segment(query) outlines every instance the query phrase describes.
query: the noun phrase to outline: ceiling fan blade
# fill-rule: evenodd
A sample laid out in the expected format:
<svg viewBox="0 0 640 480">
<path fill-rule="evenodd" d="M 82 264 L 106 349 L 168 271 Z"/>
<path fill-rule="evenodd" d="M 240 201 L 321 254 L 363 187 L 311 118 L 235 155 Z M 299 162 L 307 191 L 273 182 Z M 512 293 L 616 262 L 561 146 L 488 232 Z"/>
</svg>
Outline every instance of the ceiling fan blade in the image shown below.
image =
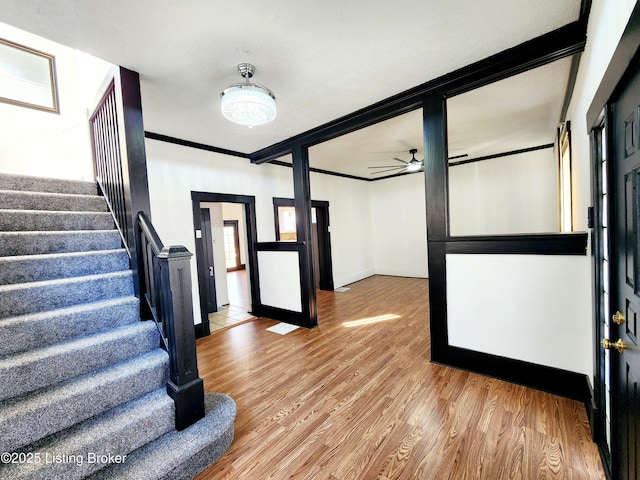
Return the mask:
<svg viewBox="0 0 640 480">
<path fill-rule="evenodd" d="M 371 169 L 374 168 L 399 168 L 397 169 L 405 168 L 405 166 L 398 166 L 392 165 L 389 165 L 385 166 L 372 166 L 366 167 Z"/>
<path fill-rule="evenodd" d="M 393 171 L 396 172 L 397 172 L 404 169 L 406 167 L 395 167 L 387 170 L 371 172 L 371 175 L 384 173 Z"/>
<path fill-rule="evenodd" d="M 394 160 L 398 161 L 406 165 L 407 163 L 408 165 L 408 162 L 395 157 L 393 157 L 393 161 Z"/>
</svg>

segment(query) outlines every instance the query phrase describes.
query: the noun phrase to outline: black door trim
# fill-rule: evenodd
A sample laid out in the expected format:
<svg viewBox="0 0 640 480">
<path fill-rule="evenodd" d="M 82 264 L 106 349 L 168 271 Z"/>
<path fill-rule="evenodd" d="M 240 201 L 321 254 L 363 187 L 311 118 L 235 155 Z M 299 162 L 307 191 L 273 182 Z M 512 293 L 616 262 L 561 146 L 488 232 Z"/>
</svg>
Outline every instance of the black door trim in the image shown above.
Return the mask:
<svg viewBox="0 0 640 480">
<path fill-rule="evenodd" d="M 210 335 L 208 317 L 202 312 L 206 312 L 206 266 L 203 262 L 204 257 L 203 240 L 196 235 L 196 231 L 201 229 L 200 202 L 225 203 L 236 203 L 243 204 L 245 209 L 248 264 L 249 271 L 252 308 L 259 303 L 260 294 L 259 289 L 259 276 L 257 265 L 257 259 L 255 247 L 257 239 L 255 196 L 192 191 L 191 194 L 193 214 L 194 232 L 196 251 L 196 260 L 201 313 L 201 323 L 196 325 L 196 335 L 200 337 Z"/>
<path fill-rule="evenodd" d="M 311 204 L 312 208 L 316 208 L 316 212 L 318 227 L 318 238 L 319 248 L 318 256 L 320 265 L 319 272 L 319 287 L 321 290 L 334 291 L 330 230 L 329 205 L 329 201 L 311 200 Z M 280 241 L 278 206 L 294 207 L 294 199 L 278 197 L 273 197 L 276 241 Z"/>
</svg>

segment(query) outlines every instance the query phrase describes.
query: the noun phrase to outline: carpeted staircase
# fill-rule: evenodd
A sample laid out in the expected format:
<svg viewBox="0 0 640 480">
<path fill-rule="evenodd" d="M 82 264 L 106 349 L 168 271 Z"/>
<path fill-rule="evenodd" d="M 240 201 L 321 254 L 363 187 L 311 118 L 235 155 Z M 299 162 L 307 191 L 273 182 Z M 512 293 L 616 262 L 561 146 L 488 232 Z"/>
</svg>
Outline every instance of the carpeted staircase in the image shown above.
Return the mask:
<svg viewBox="0 0 640 480">
<path fill-rule="evenodd" d="M 235 402 L 224 394 L 205 394 L 206 417 L 180 433 L 175 430 L 173 401 L 167 394 L 168 354 L 160 348 L 159 333 L 153 321 L 139 321 L 139 300 L 135 297 L 128 257 L 103 198 L 97 195 L 96 183 L 0 174 L 0 454 L 0 479 L 26 479 L 119 478 L 128 479 L 191 478 L 222 455 L 232 442 Z"/>
</svg>

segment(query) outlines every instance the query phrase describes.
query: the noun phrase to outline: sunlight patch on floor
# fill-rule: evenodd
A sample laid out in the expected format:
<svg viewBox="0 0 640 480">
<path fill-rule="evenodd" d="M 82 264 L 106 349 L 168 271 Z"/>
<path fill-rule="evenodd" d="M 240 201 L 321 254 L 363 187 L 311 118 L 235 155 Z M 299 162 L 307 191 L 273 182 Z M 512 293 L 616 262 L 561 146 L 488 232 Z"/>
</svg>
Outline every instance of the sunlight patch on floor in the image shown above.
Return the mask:
<svg viewBox="0 0 640 480">
<path fill-rule="evenodd" d="M 381 316 L 370 317 L 352 321 L 342 323 L 344 327 L 352 327 L 365 325 L 401 318 L 401 315 L 391 314 L 379 315 Z"/>
</svg>

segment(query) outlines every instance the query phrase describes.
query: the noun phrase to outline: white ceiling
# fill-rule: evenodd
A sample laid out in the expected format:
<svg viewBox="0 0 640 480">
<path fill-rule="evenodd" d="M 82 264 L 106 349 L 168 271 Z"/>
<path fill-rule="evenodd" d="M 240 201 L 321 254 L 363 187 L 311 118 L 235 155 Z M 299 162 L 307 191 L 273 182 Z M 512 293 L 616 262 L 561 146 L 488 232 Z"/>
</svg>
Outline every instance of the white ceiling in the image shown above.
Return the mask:
<svg viewBox="0 0 640 480">
<path fill-rule="evenodd" d="M 370 0 L 366 1 L 326 0 L 263 0 L 259 1 L 181 0 L 2 0 L 2 21 L 141 73 L 145 130 L 233 150 L 249 153 L 273 144 L 577 20 L 581 0 Z M 319 168 L 369 177 L 366 166 L 387 161 L 389 151 L 395 156 L 414 147 L 422 151 L 419 112 L 414 112 L 311 148 L 312 163 Z M 249 129 L 226 121 L 219 111 L 219 91 L 240 79 L 235 67 L 243 61 L 256 65 L 255 81 L 269 87 L 277 96 L 278 116 L 273 123 Z M 483 101 L 500 111 L 525 119 L 529 128 L 536 117 L 550 127 L 551 140 L 557 118 L 546 118 L 552 111 L 542 109 L 566 90 L 567 63 L 532 82 L 537 88 L 516 94 L 510 84 L 488 92 L 485 98 L 470 99 L 478 107 Z M 478 140 L 487 138 L 455 98 L 448 107 L 460 113 L 451 115 L 451 147 L 472 155 L 473 147 L 482 152 Z M 475 136 L 471 143 L 461 141 Z M 359 167 L 350 164 L 360 159 Z"/>
</svg>

